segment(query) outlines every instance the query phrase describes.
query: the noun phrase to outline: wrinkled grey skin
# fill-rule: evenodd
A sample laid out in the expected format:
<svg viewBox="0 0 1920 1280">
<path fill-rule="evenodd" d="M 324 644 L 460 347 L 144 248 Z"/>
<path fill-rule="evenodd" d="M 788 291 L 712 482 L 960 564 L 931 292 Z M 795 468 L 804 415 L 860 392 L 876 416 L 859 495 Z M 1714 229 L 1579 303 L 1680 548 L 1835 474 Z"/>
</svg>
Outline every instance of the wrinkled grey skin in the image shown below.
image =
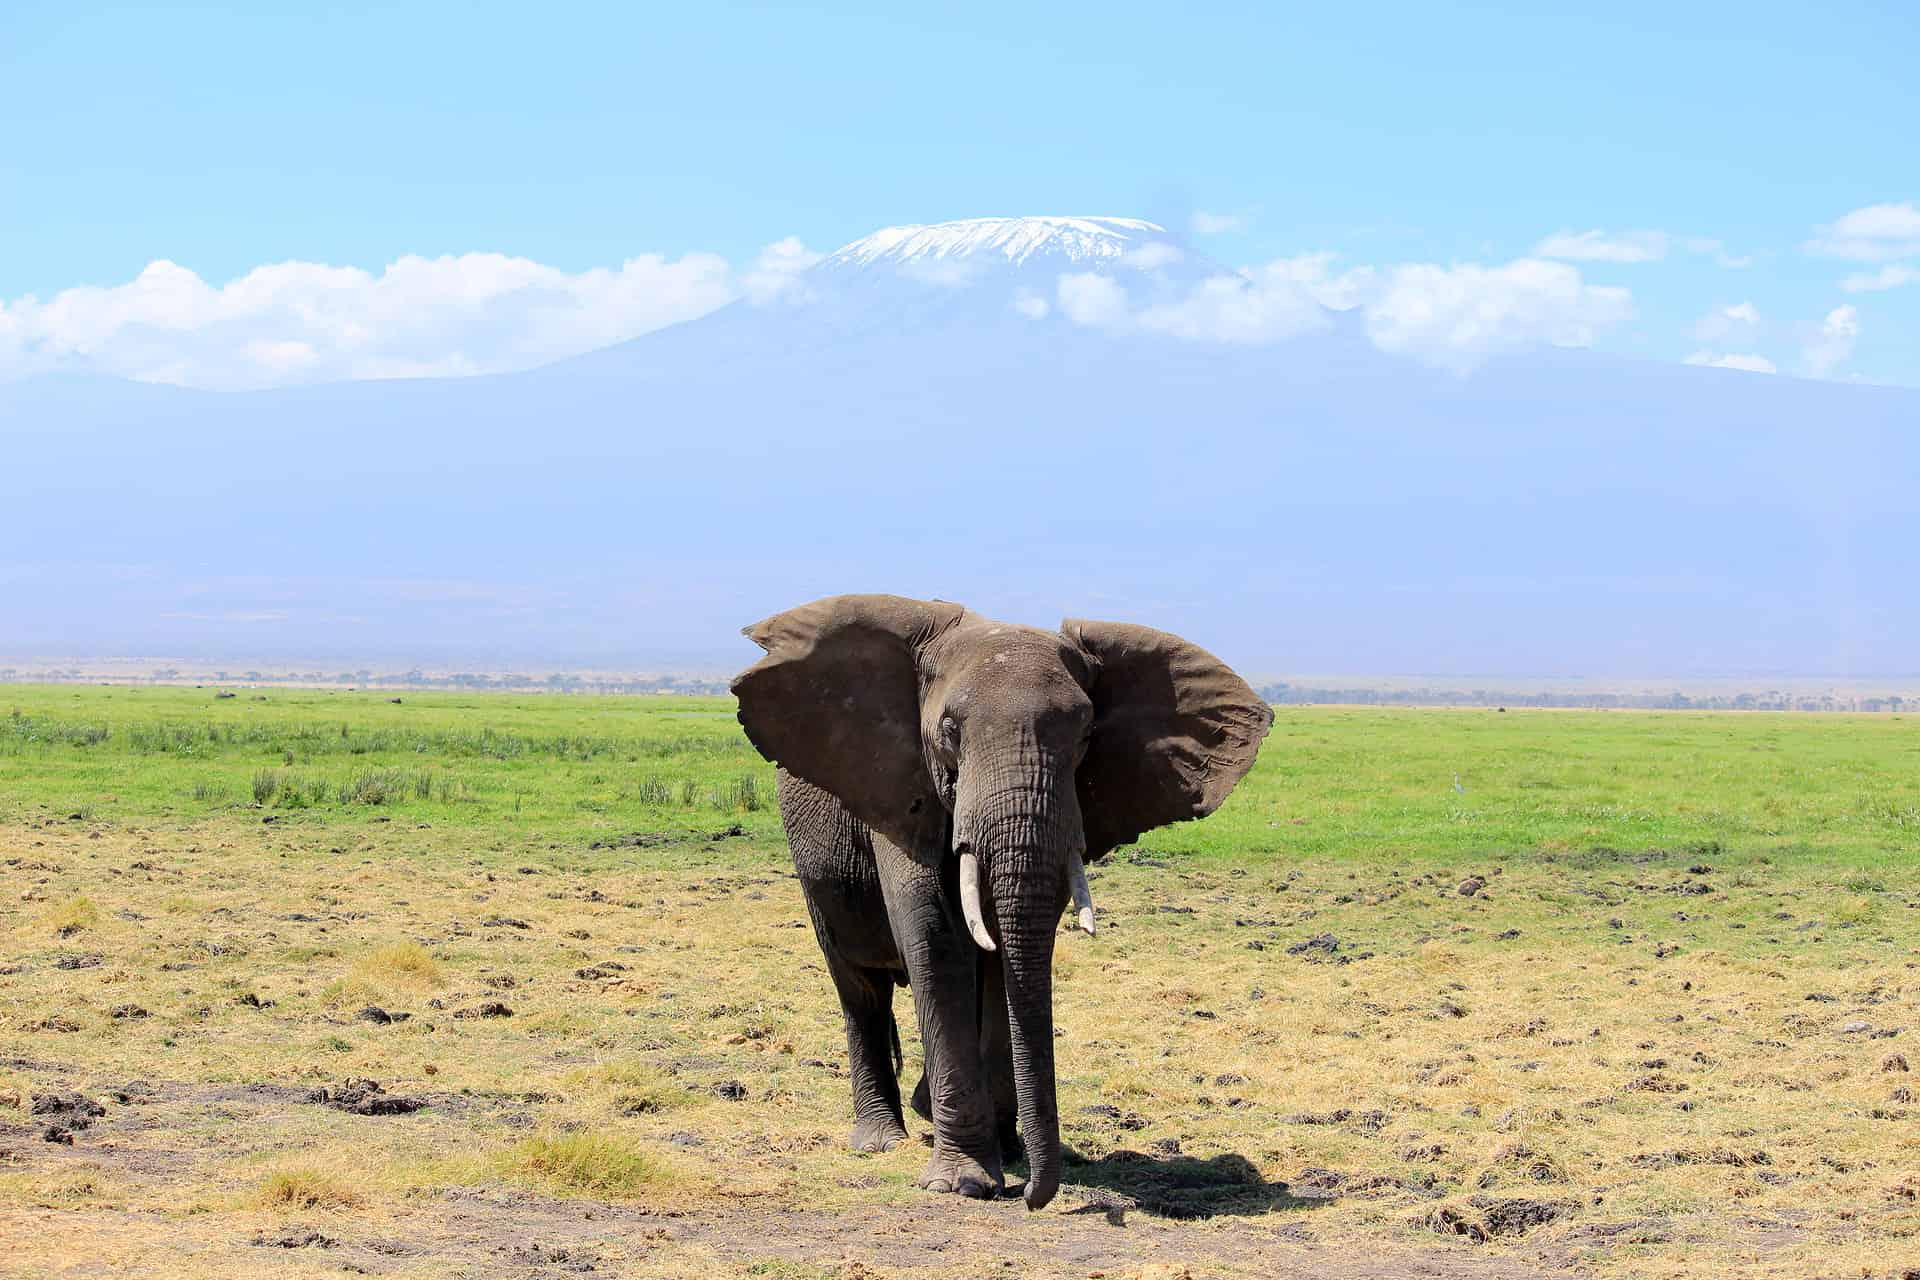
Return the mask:
<svg viewBox="0 0 1920 1280">
<path fill-rule="evenodd" d="M 1025 1203 L 1037 1209 L 1053 1198 L 1061 1172 L 1053 1064 L 1052 955 L 1073 855 L 1093 861 L 1151 828 L 1213 812 L 1250 767 L 1272 720 L 1271 709 L 1223 663 L 1175 636 L 1133 625 L 1069 620 L 1057 633 L 993 622 L 951 603 L 858 594 L 814 601 L 746 628 L 767 655 L 733 682 L 741 722 L 754 746 L 780 766 L 780 807 L 810 915 L 845 1013 L 859 1150 L 887 1150 L 906 1137 L 897 1080 L 899 1042 L 890 1011 L 893 985 L 911 984 L 928 1068 L 915 1106 L 934 1122 L 934 1149 L 920 1186 L 981 1198 L 997 1194 L 1023 1137 L 1029 1164 Z M 957 867 L 963 851 L 980 861 L 984 917 L 996 950 L 976 944 L 962 918 Z"/>
</svg>

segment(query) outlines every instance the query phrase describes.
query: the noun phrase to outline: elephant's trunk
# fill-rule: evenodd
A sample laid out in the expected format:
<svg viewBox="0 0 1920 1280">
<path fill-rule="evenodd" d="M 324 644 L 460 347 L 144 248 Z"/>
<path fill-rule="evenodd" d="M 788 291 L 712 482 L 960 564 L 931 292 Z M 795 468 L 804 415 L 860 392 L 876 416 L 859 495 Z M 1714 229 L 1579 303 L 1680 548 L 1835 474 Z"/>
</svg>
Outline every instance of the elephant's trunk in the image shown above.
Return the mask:
<svg viewBox="0 0 1920 1280">
<path fill-rule="evenodd" d="M 955 813 L 956 837 L 963 851 L 980 861 L 962 869 L 962 895 L 968 873 L 984 873 L 1005 987 L 1013 1071 L 1020 1126 L 1030 1169 L 1024 1197 L 1030 1210 L 1044 1207 L 1056 1194 L 1062 1169 L 1054 1069 L 1051 970 L 1057 925 L 1068 895 L 1071 867 L 1085 843 L 1071 767 L 1037 753 L 1016 761 L 996 761 L 993 767 L 962 771 Z"/>
<path fill-rule="evenodd" d="M 1030 1167 L 1024 1197 L 1029 1209 L 1040 1209 L 1054 1197 L 1061 1174 L 1061 1151 L 1054 1068 L 1051 966 L 1062 895 L 1058 858 L 1022 856 L 1022 852 L 1003 851 L 993 862 L 994 901 L 999 929 L 1019 1121 Z"/>
</svg>

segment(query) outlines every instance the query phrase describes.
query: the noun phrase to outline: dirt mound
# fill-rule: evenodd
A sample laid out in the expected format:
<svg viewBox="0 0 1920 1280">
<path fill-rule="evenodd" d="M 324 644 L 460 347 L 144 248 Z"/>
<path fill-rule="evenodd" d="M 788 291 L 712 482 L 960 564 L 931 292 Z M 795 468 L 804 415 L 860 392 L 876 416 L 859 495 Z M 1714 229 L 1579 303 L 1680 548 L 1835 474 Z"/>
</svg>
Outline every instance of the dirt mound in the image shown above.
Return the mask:
<svg viewBox="0 0 1920 1280">
<path fill-rule="evenodd" d="M 428 1106 L 426 1099 L 386 1093 L 382 1085 L 377 1080 L 354 1078 L 341 1085 L 313 1090 L 307 1096 L 307 1101 L 352 1114 L 367 1116 L 385 1116 L 410 1114 Z"/>
</svg>

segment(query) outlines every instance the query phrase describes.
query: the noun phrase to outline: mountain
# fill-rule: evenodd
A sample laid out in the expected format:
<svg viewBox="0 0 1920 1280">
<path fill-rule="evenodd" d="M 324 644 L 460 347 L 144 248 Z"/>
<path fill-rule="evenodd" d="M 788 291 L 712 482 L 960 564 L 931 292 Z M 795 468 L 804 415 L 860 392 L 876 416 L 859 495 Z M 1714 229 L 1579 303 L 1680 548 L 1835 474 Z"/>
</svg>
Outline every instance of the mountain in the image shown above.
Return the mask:
<svg viewBox="0 0 1920 1280">
<path fill-rule="evenodd" d="M 1356 317 L 1299 300 L 1233 341 L 1199 336 L 1186 325 L 1195 298 L 1234 305 L 1234 276 L 1150 222 L 1093 217 L 988 219 L 877 231 L 762 292 L 694 321 L 525 374 L 214 393 L 68 377 L 0 384 L 1 509 L 0 654 L 405 657 L 428 663 L 729 664 L 747 658 L 736 628 L 787 604 L 836 591 L 881 590 L 958 599 L 997 615 L 1051 626 L 1064 613 L 1140 620 L 1188 634 L 1250 671 L 1541 675 L 1904 674 L 1920 671 L 1920 602 L 1906 584 L 1920 532 L 1920 392 L 1649 363 L 1554 347 L 1503 356 L 1462 377 L 1380 351 Z"/>
</svg>

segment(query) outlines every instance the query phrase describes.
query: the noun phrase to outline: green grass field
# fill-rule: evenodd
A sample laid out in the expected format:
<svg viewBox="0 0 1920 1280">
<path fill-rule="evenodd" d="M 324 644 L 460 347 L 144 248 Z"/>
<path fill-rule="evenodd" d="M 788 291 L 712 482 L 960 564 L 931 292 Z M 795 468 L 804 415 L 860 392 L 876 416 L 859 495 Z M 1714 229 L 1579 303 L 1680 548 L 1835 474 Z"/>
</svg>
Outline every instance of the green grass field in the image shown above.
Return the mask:
<svg viewBox="0 0 1920 1280">
<path fill-rule="evenodd" d="M 969 1246 L 1030 1275 L 1399 1275 L 1896 1275 L 1920 1253 L 1920 1114 L 1904 1069 L 1920 1020 L 1920 722 L 1904 716 L 1281 709 L 1258 766 L 1219 815 L 1152 834 L 1093 872 L 1103 934 L 1063 939 L 1058 969 L 1062 1118 L 1073 1156 L 1061 1199 L 1044 1214 L 932 1200 L 909 1189 L 924 1153 L 850 1154 L 840 1020 L 789 876 L 768 767 L 742 739 L 727 700 L 432 694 L 14 686 L 0 699 L 0 1237 L 41 1241 L 38 1253 L 0 1255 L 0 1274 L 527 1275 L 585 1260 L 610 1275 L 943 1276 L 978 1275 Z M 328 1102 L 364 1078 L 426 1106 L 410 1114 L 354 1114 Z M 76 1092 L 105 1110 L 50 1141 Z"/>
<path fill-rule="evenodd" d="M 1414 859 L 1633 852 L 1716 843 L 1739 854 L 1866 867 L 1897 864 L 1920 843 L 1920 717 L 1781 714 L 1520 712 L 1283 708 L 1256 770 L 1222 815 L 1148 838 L 1158 850 L 1254 862 L 1285 855 Z M 756 839 L 773 834 L 772 770 L 739 735 L 726 699 L 276 692 L 217 700 L 209 689 L 20 686 L 0 689 L 0 758 L 6 769 L 5 813 L 64 807 L 111 820 L 195 820 L 252 808 L 348 825 L 405 814 L 468 832 L 488 845 L 533 833 L 564 842 L 604 836 L 643 818 L 696 829 L 720 813 L 743 819 Z"/>
</svg>

